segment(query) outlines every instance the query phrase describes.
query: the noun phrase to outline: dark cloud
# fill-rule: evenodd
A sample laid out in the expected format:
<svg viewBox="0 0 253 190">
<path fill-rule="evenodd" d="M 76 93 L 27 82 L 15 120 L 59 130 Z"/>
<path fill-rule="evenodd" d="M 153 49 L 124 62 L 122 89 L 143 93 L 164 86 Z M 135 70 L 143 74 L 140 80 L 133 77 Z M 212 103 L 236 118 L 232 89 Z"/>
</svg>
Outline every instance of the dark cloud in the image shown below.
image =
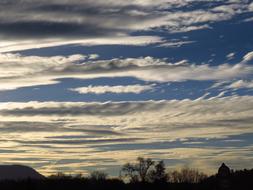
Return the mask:
<svg viewBox="0 0 253 190">
<path fill-rule="evenodd" d="M 204 3 L 200 1 L 191 5 L 191 9 L 186 9 L 187 5 L 193 1 L 178 1 L 180 2 L 160 1 L 155 2 L 149 1 L 122 1 L 104 1 L 100 0 L 94 1 L 87 0 L 83 1 L 75 0 L 71 1 L 47 0 L 37 0 L 33 1 L 29 0 L 11 0 L 9 1 L 1 1 L 0 6 L 0 36 L 5 37 L 22 39 L 45 38 L 74 38 L 78 39 L 92 36 L 95 37 L 116 36 L 120 34 L 128 35 L 133 31 L 139 31 L 164 27 L 168 31 L 175 32 L 189 31 L 197 29 L 208 28 L 208 26 L 204 25 L 212 22 L 230 19 L 239 12 L 246 12 L 248 4 L 244 2 L 240 3 L 227 3 L 227 1 L 214 7 L 212 1 L 204 1 L 206 6 L 199 6 Z M 188 19 L 188 22 L 183 21 Z M 218 6 L 223 5 L 223 7 Z"/>
<path fill-rule="evenodd" d="M 122 133 L 114 131 L 113 131 L 112 127 L 116 127 L 114 126 L 102 125 L 87 125 L 69 126 L 68 123 L 60 122 L 32 122 L 26 121 L 28 122 L 19 121 L 21 122 L 0 122 L 0 130 L 2 133 L 19 132 L 25 133 L 36 132 L 59 132 L 57 133 L 64 132 L 74 132 L 83 133 L 83 135 L 66 135 L 45 137 L 48 138 L 58 139 L 83 138 L 95 138 L 98 136 L 120 136 L 124 134 Z"/>
<path fill-rule="evenodd" d="M 243 122 L 243 123 L 252 124 L 253 122 L 253 118 L 251 117 L 243 117 L 245 118 L 233 119 L 226 119 L 218 120 L 215 122 L 220 123 L 224 123 L 226 125 L 231 124 L 231 125 L 235 124 L 239 124 Z"/>
<path fill-rule="evenodd" d="M 7 149 L 0 149 L 0 154 L 12 154 L 23 153 L 25 152 L 21 150 Z"/>
<path fill-rule="evenodd" d="M 82 24 L 74 23 L 69 23 L 38 21 L 28 21 L 22 22 L 18 21 L 20 22 L 8 23 L 0 23 L 1 32 L 0 33 L 3 36 L 9 38 L 39 38 L 45 38 L 49 37 L 54 38 L 66 37 L 71 38 L 75 38 L 79 36 L 86 37 L 94 37 L 108 35 L 108 36 L 114 34 L 110 30 L 103 28 L 98 27 L 100 26 L 95 26 L 91 24 L 86 24 L 84 27 Z"/>
<path fill-rule="evenodd" d="M 24 116 L 28 116 L 43 115 L 47 116 L 54 115 L 65 116 L 69 115 L 73 116 L 88 115 L 114 116 L 137 113 L 141 110 L 152 110 L 161 109 L 164 105 L 165 107 L 164 103 L 160 102 L 156 102 L 149 104 L 146 103 L 148 102 L 122 102 L 116 103 L 111 102 L 107 103 L 94 103 L 79 105 L 60 105 L 60 107 L 47 107 L 47 105 L 45 105 L 45 107 L 38 108 L 32 107 L 26 107 L 21 109 L 17 108 L 9 110 L 10 109 L 2 109 L 0 112 L 1 115 L 7 115 Z"/>
<path fill-rule="evenodd" d="M 80 2 L 76 1 L 63 3 L 56 0 L 50 1 L 19 1 L 15 1 L 5 2 L 1 2 L 0 7 L 2 14 L 0 14 L 0 36 L 10 38 L 25 38 L 29 39 L 38 38 L 59 38 L 64 37 L 76 39 L 88 37 L 94 37 L 115 36 L 120 32 L 125 34 L 132 30 L 131 27 L 127 28 L 126 25 L 131 25 L 148 19 L 155 16 L 132 15 L 129 11 L 142 9 L 138 6 L 131 5 L 121 6 L 113 5 L 107 6 L 103 3 L 98 4 L 87 1 Z"/>
<path fill-rule="evenodd" d="M 0 130 L 2 133 L 19 132 L 27 132 L 25 133 L 34 132 L 50 132 L 62 130 L 60 127 L 64 124 L 63 123 L 59 123 L 41 122 L 28 122 L 30 121 L 24 122 L 23 121 L 17 122 L 2 122 L 4 121 L 0 122 Z"/>
<path fill-rule="evenodd" d="M 18 140 L 14 140 L 12 141 L 17 143 L 24 144 L 34 145 L 43 144 L 56 144 L 61 145 L 61 144 L 65 145 L 69 145 L 88 144 L 98 144 L 103 143 L 101 144 L 121 142 L 125 143 L 128 142 L 132 142 L 144 139 L 142 138 L 116 138 L 114 139 L 101 139 L 87 140 L 83 139 L 75 140 L 44 140 L 40 141 Z"/>
</svg>

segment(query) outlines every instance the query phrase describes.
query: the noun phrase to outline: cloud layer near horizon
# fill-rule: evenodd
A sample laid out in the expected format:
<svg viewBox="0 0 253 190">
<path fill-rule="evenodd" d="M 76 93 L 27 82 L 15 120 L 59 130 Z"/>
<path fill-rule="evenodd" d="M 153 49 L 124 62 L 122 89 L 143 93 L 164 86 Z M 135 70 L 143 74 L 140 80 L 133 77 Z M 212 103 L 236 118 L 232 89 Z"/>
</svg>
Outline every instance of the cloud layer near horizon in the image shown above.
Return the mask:
<svg viewBox="0 0 253 190">
<path fill-rule="evenodd" d="M 235 137 L 253 133 L 252 125 L 253 101 L 252 96 L 215 98 L 203 100 L 186 100 L 127 102 L 109 102 L 103 103 L 93 102 L 89 103 L 81 102 L 36 102 L 18 103 L 12 102 L 0 104 L 0 122 L 1 138 L 0 157 L 3 163 L 25 163 L 30 160 L 34 160 L 33 165 L 42 172 L 47 173 L 54 172 L 60 168 L 64 171 L 76 170 L 81 172 L 90 170 L 90 167 L 103 168 L 112 168 L 134 159 L 138 156 L 143 156 L 173 161 L 173 167 L 187 164 L 201 169 L 208 168 L 209 172 L 213 172 L 219 162 L 227 160 L 232 166 L 239 168 L 244 166 L 233 164 L 238 158 L 251 160 L 253 155 L 245 155 L 253 148 L 250 143 L 240 144 Z M 225 147 L 215 144 L 213 140 L 218 141 L 223 144 L 230 141 L 230 147 Z M 198 157 L 196 163 L 192 157 Z M 24 160 L 18 160 L 21 156 Z"/>
</svg>

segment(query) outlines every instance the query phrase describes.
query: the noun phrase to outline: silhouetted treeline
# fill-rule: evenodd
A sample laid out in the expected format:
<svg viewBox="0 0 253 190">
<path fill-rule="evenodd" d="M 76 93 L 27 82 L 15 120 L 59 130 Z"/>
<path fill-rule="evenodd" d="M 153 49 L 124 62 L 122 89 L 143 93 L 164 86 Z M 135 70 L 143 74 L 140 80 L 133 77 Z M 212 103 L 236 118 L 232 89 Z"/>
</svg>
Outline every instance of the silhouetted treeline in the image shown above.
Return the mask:
<svg viewBox="0 0 253 190">
<path fill-rule="evenodd" d="M 121 170 L 119 178 L 110 178 L 105 172 L 97 171 L 91 172 L 89 176 L 76 175 L 74 176 L 59 173 L 40 180 L 33 180 L 29 179 L 21 181 L 0 181 L 0 190 L 46 190 L 50 189 L 69 190 L 139 190 L 143 189 L 147 190 L 151 189 L 160 190 L 231 190 L 253 190 L 253 169 L 249 170 L 243 169 L 245 170 L 235 171 L 231 170 L 224 164 L 219 168 L 217 174 L 210 176 L 208 176 L 201 172 L 195 169 L 184 168 L 179 171 L 167 171 L 163 161 L 156 162 L 151 159 L 140 158 L 139 157 L 135 163 L 128 163 L 123 166 Z"/>
</svg>

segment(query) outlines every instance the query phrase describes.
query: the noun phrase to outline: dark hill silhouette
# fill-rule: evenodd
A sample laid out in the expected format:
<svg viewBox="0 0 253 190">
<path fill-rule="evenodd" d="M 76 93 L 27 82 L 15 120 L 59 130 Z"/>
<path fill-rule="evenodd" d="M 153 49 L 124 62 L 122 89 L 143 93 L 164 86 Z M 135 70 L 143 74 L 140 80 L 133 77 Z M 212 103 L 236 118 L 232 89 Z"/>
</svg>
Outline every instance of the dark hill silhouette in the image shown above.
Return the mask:
<svg viewBox="0 0 253 190">
<path fill-rule="evenodd" d="M 44 179 L 45 177 L 32 168 L 27 166 L 19 165 L 0 165 L 0 180 L 19 180 L 32 179 L 37 180 Z"/>
</svg>

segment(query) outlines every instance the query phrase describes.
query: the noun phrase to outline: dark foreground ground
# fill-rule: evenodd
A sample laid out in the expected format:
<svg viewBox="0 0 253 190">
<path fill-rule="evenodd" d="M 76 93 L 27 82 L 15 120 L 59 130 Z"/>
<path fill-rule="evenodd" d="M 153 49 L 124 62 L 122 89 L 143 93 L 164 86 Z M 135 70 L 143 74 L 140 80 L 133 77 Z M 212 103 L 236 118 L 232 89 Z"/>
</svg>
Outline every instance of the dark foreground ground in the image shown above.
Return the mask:
<svg viewBox="0 0 253 190">
<path fill-rule="evenodd" d="M 233 190 L 253 190 L 253 171 L 244 171 L 238 172 L 232 175 L 228 178 L 220 178 L 216 176 L 212 176 L 199 183 L 170 183 L 166 182 L 146 183 L 135 183 L 127 184 L 122 181 L 118 179 L 94 180 L 89 179 L 85 178 L 71 178 L 67 179 L 63 178 L 53 179 L 35 180 L 13 181 L 0 181 L 0 190 L 48 190 L 52 189 L 57 190 L 142 190 L 140 189 L 169 190 L 220 190 L 224 189 Z"/>
</svg>

